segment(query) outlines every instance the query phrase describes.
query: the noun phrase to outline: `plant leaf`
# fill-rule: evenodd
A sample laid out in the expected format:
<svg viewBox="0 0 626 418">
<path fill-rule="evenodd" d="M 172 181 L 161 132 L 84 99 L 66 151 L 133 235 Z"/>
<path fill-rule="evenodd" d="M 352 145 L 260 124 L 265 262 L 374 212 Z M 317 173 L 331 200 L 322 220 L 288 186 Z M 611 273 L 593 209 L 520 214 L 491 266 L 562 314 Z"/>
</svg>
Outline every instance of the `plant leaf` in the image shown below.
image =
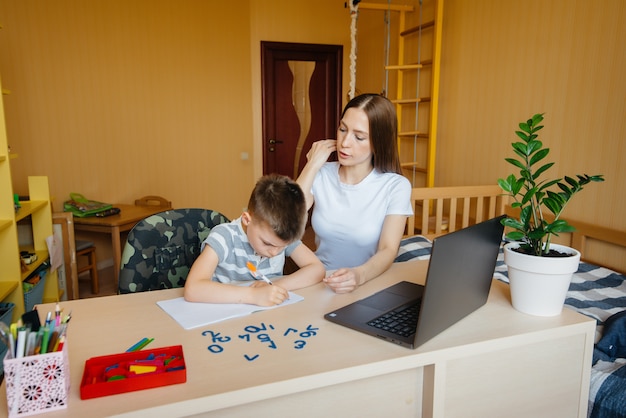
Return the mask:
<svg viewBox="0 0 626 418">
<path fill-rule="evenodd" d="M 565 176 L 564 178 L 566 182 L 570 184 L 571 186 L 575 188 L 579 188 L 580 187 L 578 182 L 574 179 L 568 176 Z M 581 181 L 585 181 L 584 177 Z"/>
<path fill-rule="evenodd" d="M 544 116 L 543 118 L 544 113 L 539 113 L 541 114 L 536 114 L 532 116 L 531 120 L 533 125 L 536 125 L 542 122 L 544 118 Z"/>
<path fill-rule="evenodd" d="M 523 239 L 524 238 L 524 234 L 522 232 L 516 231 L 512 231 L 508 233 L 507 232 L 506 237 L 509 239 L 515 241 L 519 241 Z"/>
<path fill-rule="evenodd" d="M 541 185 L 540 190 L 544 190 L 550 187 L 555 184 L 556 184 L 561 180 L 559 179 L 555 179 Z"/>
<path fill-rule="evenodd" d="M 528 142 L 530 139 L 528 135 L 521 131 L 516 131 L 515 134 L 525 142 Z"/>
<path fill-rule="evenodd" d="M 501 189 L 515 199 L 511 206 L 520 210 L 519 219 L 507 218 L 501 222 L 511 230 L 506 234 L 507 238 L 519 241 L 521 247 L 528 250 L 532 254 L 539 256 L 547 255 L 551 236 L 561 233 L 574 231 L 574 227 L 560 219 L 560 215 L 573 195 L 582 190 L 584 186 L 592 182 L 604 182 L 603 174 L 590 176 L 586 174 L 546 180 L 540 177 L 555 164 L 551 162 L 538 164 L 548 156 L 550 148 L 543 148 L 543 143 L 538 138 L 538 132 L 545 127 L 541 124 L 544 118 L 544 113 L 537 113 L 524 122 L 519 123 L 519 130 L 514 133 L 524 142 L 512 142 L 512 149 L 519 158 L 506 158 L 505 160 L 519 169 L 519 177 L 512 174 L 505 179 L 498 179 L 498 183 Z M 543 210 L 549 210 L 555 217 L 556 221 L 548 222 L 543 214 Z"/>
<path fill-rule="evenodd" d="M 530 165 L 534 165 L 534 164 L 547 156 L 550 150 L 549 148 L 545 148 L 545 149 L 538 150 L 531 158 L 529 163 Z"/>
<path fill-rule="evenodd" d="M 532 124 L 532 120 L 529 120 L 525 123 L 523 122 L 519 124 L 519 128 L 523 131 L 527 133 L 531 133 L 531 129 L 530 125 Z M 519 137 L 519 134 L 518 135 Z"/>
<path fill-rule="evenodd" d="M 510 158 L 505 158 L 505 162 L 506 161 L 515 166 L 521 169 L 525 169 L 526 167 L 525 165 L 517 160 Z"/>
<path fill-rule="evenodd" d="M 554 163 L 553 162 L 544 165 L 535 171 L 532 178 L 536 180 L 541 174 L 554 165 Z"/>
<path fill-rule="evenodd" d="M 555 216 L 559 215 L 563 207 L 560 203 L 551 198 L 547 198 L 542 201 L 543 205 L 547 207 Z"/>
<path fill-rule="evenodd" d="M 574 227 L 568 224 L 568 222 L 562 219 L 559 219 L 548 225 L 546 229 L 549 233 L 556 234 L 564 232 L 571 232 L 576 231 Z"/>
</svg>

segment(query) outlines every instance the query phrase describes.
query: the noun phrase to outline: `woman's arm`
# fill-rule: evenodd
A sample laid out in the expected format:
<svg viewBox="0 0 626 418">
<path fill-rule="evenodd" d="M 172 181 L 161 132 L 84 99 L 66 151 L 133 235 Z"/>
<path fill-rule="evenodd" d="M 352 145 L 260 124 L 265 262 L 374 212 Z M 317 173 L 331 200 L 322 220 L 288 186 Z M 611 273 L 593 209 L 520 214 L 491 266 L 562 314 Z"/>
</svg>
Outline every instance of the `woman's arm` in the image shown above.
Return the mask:
<svg viewBox="0 0 626 418">
<path fill-rule="evenodd" d="M 305 244 L 301 243 L 291 254 L 291 258 L 295 262 L 299 269 L 293 273 L 276 280 L 275 283 L 288 290 L 294 290 L 310 286 L 318 283 L 325 277 L 325 269 L 322 263 L 315 255 Z"/>
<path fill-rule="evenodd" d="M 313 196 L 311 192 L 315 177 L 321 168 L 328 159 L 331 153 L 336 151 L 336 140 L 328 139 L 314 142 L 306 156 L 307 156 L 307 163 L 298 177 L 296 181 L 302 189 L 305 195 L 307 207 L 307 210 L 311 208 L 314 202 Z"/>
<path fill-rule="evenodd" d="M 252 304 L 262 306 L 271 306 L 280 304 L 288 298 L 288 291 L 280 286 L 273 286 L 267 285 L 250 287 L 248 286 L 239 286 L 221 283 L 211 280 L 219 261 L 217 254 L 210 246 L 206 246 L 192 266 L 186 280 L 184 288 L 184 297 L 186 301 L 193 302 L 218 303 L 239 303 Z"/>
<path fill-rule="evenodd" d="M 371 258 L 362 265 L 352 268 L 342 268 L 337 270 L 323 281 L 336 293 L 348 293 L 370 280 L 377 277 L 384 272 L 390 267 L 397 255 L 399 247 L 405 228 L 407 216 L 403 215 L 387 215 L 383 224 L 379 241 L 377 251 Z"/>
</svg>

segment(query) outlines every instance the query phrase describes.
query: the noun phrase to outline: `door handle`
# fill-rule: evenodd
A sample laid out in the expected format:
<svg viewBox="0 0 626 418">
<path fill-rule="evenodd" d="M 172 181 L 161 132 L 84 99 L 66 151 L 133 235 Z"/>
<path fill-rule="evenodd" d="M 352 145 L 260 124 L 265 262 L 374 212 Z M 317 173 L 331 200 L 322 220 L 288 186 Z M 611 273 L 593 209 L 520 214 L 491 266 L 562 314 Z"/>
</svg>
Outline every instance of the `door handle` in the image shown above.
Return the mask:
<svg viewBox="0 0 626 418">
<path fill-rule="evenodd" d="M 283 142 L 284 141 L 280 141 L 275 139 L 270 139 L 269 142 L 269 144 L 282 144 Z"/>
</svg>

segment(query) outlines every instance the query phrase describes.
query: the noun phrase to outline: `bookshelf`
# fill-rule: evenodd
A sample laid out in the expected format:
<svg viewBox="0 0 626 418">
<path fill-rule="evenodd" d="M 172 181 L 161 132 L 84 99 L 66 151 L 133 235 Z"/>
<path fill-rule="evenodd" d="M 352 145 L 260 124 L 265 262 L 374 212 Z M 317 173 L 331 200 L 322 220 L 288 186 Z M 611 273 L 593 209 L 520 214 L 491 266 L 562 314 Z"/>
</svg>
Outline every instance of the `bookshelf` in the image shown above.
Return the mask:
<svg viewBox="0 0 626 418">
<path fill-rule="evenodd" d="M 13 157 L 9 152 L 4 115 L 4 100 L 0 100 L 0 301 L 15 303 L 12 321 L 19 319 L 25 308 L 22 281 L 27 277 L 49 258 L 46 239 L 53 234 L 51 205 L 48 178 L 44 176 L 32 176 L 28 178 L 29 192 L 29 201 L 21 201 L 19 210 L 15 210 L 10 162 Z M 61 300 L 56 272 L 46 274 L 43 303 Z M 24 248 L 20 246 L 18 238 L 18 223 L 23 224 L 30 223 L 32 234 L 32 244 Z M 20 253 L 23 249 L 37 254 L 37 261 L 28 265 L 26 271 L 21 270 Z"/>
</svg>

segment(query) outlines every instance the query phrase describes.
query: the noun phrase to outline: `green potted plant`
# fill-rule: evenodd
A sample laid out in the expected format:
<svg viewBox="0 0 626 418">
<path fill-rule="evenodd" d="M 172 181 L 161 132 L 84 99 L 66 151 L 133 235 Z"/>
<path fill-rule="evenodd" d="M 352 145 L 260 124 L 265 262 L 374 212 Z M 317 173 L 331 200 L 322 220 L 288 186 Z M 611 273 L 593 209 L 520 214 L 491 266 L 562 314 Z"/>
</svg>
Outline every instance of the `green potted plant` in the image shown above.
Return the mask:
<svg viewBox="0 0 626 418">
<path fill-rule="evenodd" d="M 560 233 L 573 232 L 575 228 L 559 217 L 573 196 L 582 191 L 584 186 L 592 182 L 604 182 L 603 175 L 582 175 L 546 180 L 541 177 L 555 162 L 544 162 L 549 151 L 538 138 L 538 131 L 542 129 L 543 114 L 535 114 L 532 118 L 519 124 L 520 130 L 515 132 L 522 141 L 511 143 L 517 158 L 506 158 L 505 160 L 519 169 L 519 176 L 512 174 L 505 178 L 498 179 L 498 184 L 506 194 L 512 198 L 512 207 L 519 209 L 519 218 L 506 217 L 502 222 L 509 230 L 505 237 L 513 241 L 505 245 L 504 252 L 505 262 L 508 268 L 513 307 L 523 312 L 544 316 L 558 315 L 561 311 L 573 272 L 577 270 L 580 257 L 580 253 L 575 249 L 552 243 L 550 239 Z M 534 285 L 530 289 L 527 285 Z"/>
</svg>

